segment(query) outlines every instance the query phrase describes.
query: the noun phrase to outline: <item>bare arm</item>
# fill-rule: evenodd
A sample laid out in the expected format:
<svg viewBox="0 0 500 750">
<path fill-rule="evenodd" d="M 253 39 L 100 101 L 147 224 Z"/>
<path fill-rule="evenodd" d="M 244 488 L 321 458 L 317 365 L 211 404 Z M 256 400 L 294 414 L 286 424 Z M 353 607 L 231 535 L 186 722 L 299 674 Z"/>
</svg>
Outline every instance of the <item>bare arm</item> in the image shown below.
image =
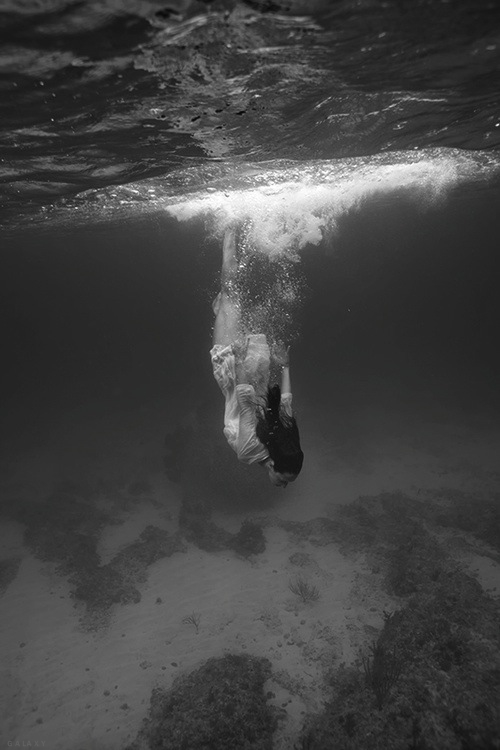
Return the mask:
<svg viewBox="0 0 500 750">
<path fill-rule="evenodd" d="M 289 346 L 287 347 L 283 344 L 279 343 L 274 346 L 273 354 L 274 360 L 282 369 L 281 380 L 281 393 L 291 393 L 290 367 Z"/>
<path fill-rule="evenodd" d="M 291 389 L 290 370 L 289 364 L 284 366 L 283 365 L 281 380 L 281 393 L 291 393 Z"/>
</svg>

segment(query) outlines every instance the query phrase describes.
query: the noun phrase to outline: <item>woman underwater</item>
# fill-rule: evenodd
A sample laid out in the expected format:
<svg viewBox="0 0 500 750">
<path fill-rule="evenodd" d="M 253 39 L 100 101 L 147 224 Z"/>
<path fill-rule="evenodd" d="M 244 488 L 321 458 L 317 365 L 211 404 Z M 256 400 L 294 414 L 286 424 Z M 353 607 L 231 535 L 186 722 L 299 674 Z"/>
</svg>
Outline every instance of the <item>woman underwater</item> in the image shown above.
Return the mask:
<svg viewBox="0 0 500 750">
<path fill-rule="evenodd" d="M 273 362 L 281 367 L 281 387 L 277 384 L 270 386 L 271 351 L 265 335 L 261 333 L 245 335 L 241 325 L 241 311 L 237 287 L 238 262 L 236 256 L 236 231 L 232 228 L 226 231 L 223 244 L 223 256 L 221 278 L 221 290 L 213 304 L 215 315 L 211 356 L 214 375 L 225 397 L 224 434 L 240 461 L 249 464 L 257 463 L 267 469 L 270 481 L 276 486 L 286 487 L 288 483 L 295 480 L 302 468 L 303 458 L 297 424 L 292 411 L 292 398 L 288 349 L 281 345 L 273 346 Z"/>
</svg>

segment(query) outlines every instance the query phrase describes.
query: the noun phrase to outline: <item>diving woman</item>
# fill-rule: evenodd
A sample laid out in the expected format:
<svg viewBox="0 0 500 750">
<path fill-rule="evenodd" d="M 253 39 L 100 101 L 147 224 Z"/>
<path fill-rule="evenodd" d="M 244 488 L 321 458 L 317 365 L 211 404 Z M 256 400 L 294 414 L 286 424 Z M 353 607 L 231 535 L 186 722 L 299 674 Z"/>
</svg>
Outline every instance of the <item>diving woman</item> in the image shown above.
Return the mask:
<svg viewBox="0 0 500 750">
<path fill-rule="evenodd" d="M 295 480 L 302 467 L 303 459 L 298 428 L 292 409 L 292 399 L 290 375 L 289 349 L 280 343 L 273 343 L 271 348 L 264 333 L 244 333 L 241 322 L 242 314 L 237 284 L 238 266 L 235 228 L 229 228 L 224 235 L 221 280 L 221 289 L 213 304 L 215 318 L 211 356 L 214 376 L 225 398 L 224 434 L 240 461 L 249 464 L 257 463 L 266 469 L 270 480 L 275 486 L 282 487 Z M 271 362 L 281 370 L 281 383 L 270 384 Z"/>
</svg>

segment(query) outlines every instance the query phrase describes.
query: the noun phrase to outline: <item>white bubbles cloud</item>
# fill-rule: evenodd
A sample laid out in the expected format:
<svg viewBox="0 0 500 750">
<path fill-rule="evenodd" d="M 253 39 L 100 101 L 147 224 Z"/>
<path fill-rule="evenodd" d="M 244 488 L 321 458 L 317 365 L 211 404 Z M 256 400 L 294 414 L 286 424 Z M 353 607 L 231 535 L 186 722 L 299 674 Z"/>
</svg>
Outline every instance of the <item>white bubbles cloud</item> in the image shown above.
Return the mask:
<svg viewBox="0 0 500 750">
<path fill-rule="evenodd" d="M 113 221 L 158 215 L 169 216 L 183 223 L 204 222 L 208 236 L 220 239 L 228 226 L 235 224 L 243 228 L 247 243 L 254 249 L 270 256 L 285 254 L 292 259 L 305 246 L 319 244 L 323 237 L 334 238 L 344 216 L 352 212 L 361 211 L 373 201 L 396 201 L 402 197 L 426 208 L 440 202 L 458 185 L 471 189 L 497 178 L 500 172 L 500 156 L 493 152 L 440 148 L 417 151 L 394 151 L 365 157 L 299 162 L 278 160 L 262 163 L 209 161 L 176 170 L 166 176 L 89 191 L 55 205 L 32 219 L 32 223 L 43 222 L 45 226 Z"/>
<path fill-rule="evenodd" d="M 269 255 L 293 254 L 309 245 L 318 245 L 326 234 L 330 237 L 336 232 L 340 221 L 347 213 L 360 210 L 365 203 L 374 197 L 404 195 L 424 206 L 431 205 L 443 198 L 460 179 L 460 170 L 454 158 L 423 159 L 406 163 L 381 164 L 371 161 L 352 160 L 336 163 L 319 163 L 307 166 L 300 172 L 299 168 L 288 170 L 281 176 L 290 178 L 277 183 L 274 170 L 267 183 L 231 190 L 200 191 L 165 207 L 166 211 L 181 222 L 204 218 L 212 235 L 220 237 L 228 226 L 235 224 L 245 227 L 246 241 L 256 249 Z"/>
</svg>

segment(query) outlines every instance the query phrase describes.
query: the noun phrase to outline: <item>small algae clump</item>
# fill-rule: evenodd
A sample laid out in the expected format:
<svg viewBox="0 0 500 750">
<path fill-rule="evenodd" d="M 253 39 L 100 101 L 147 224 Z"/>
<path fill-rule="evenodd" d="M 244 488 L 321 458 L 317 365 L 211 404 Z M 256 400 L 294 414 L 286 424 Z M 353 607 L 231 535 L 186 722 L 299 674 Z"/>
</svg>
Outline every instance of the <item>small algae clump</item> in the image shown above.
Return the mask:
<svg viewBox="0 0 500 750">
<path fill-rule="evenodd" d="M 264 552 L 266 547 L 266 541 L 261 526 L 247 519 L 243 522 L 239 531 L 232 539 L 229 546 L 236 552 L 243 557 L 247 557 L 253 554 L 259 554 Z"/>
<path fill-rule="evenodd" d="M 182 504 L 179 515 L 179 528 L 184 538 L 204 551 L 211 552 L 223 550 L 228 548 L 232 535 L 224 529 L 216 525 L 211 519 L 212 509 L 209 501 L 193 492 L 184 492 L 182 500 Z"/>
<path fill-rule="evenodd" d="M 272 736 L 277 724 L 276 712 L 266 703 L 264 684 L 271 674 L 271 665 L 267 659 L 242 654 L 210 659 L 198 669 L 187 675 L 178 677 L 169 691 L 158 689 L 153 691 L 149 716 L 134 743 L 126 750 L 151 750 L 158 748 L 165 750 L 204 750 L 211 748 L 226 750 L 272 750 Z"/>
<path fill-rule="evenodd" d="M 101 564 L 98 546 L 103 529 L 117 523 L 117 519 L 98 507 L 98 496 L 83 488 L 66 483 L 59 486 L 44 501 L 18 503 L 9 516 L 25 525 L 24 541 L 32 553 L 40 560 L 54 564 L 56 573 L 67 578 L 75 604 L 85 605 L 80 623 L 87 629 L 94 630 L 106 624 L 110 610 L 114 605 L 136 603 L 141 599 L 141 587 L 147 580 L 149 567 L 158 561 L 185 549 L 179 535 L 171 534 L 164 529 L 150 525 L 143 529 L 137 539 L 126 545 L 106 564 Z M 14 560 L 0 567 L 0 588 L 3 581 L 8 582 L 17 572 L 18 563 Z"/>
<path fill-rule="evenodd" d="M 315 585 L 310 583 L 300 576 L 297 576 L 295 579 L 290 581 L 288 585 L 289 590 L 300 599 L 305 604 L 309 602 L 316 601 L 320 598 L 320 594 L 319 590 Z"/>
</svg>

